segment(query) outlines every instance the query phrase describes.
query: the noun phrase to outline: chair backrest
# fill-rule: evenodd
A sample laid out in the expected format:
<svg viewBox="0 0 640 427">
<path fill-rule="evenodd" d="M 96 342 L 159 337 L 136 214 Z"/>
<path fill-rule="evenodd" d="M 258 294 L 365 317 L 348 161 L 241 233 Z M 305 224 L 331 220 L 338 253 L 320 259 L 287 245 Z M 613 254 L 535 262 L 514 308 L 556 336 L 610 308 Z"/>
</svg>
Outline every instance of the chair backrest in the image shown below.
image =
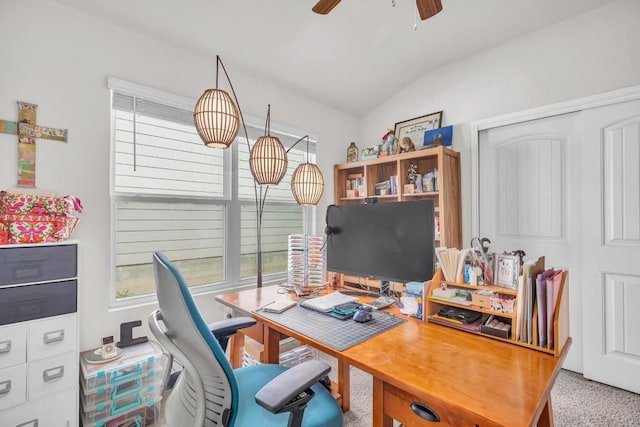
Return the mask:
<svg viewBox="0 0 640 427">
<path fill-rule="evenodd" d="M 188 360 L 185 366 L 180 390 L 174 389 L 172 393 L 182 393 L 182 400 L 189 413 L 195 413 L 198 396 L 198 387 L 200 380 L 206 397 L 206 406 L 205 425 L 233 425 L 238 407 L 238 387 L 235 375 L 222 349 L 200 314 L 187 285 L 178 269 L 161 253 L 155 252 L 153 257 L 157 296 L 163 323 L 166 329 L 165 336 Z M 180 362 L 180 355 L 174 354 Z"/>
</svg>

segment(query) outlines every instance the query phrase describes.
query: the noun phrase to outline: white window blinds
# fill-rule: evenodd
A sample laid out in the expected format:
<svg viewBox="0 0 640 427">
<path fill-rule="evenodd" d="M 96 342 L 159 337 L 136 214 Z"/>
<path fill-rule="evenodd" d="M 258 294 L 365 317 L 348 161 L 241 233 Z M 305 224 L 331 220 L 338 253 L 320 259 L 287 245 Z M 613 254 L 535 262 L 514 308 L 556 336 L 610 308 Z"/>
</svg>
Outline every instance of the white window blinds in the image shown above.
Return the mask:
<svg viewBox="0 0 640 427">
<path fill-rule="evenodd" d="M 222 198 L 224 194 L 223 151 L 210 149 L 202 143 L 195 129 L 191 111 L 163 104 L 141 97 L 114 91 L 112 104 L 114 119 L 115 160 L 114 165 L 114 189 L 116 193 L 165 195 L 172 196 L 209 197 Z"/>
</svg>

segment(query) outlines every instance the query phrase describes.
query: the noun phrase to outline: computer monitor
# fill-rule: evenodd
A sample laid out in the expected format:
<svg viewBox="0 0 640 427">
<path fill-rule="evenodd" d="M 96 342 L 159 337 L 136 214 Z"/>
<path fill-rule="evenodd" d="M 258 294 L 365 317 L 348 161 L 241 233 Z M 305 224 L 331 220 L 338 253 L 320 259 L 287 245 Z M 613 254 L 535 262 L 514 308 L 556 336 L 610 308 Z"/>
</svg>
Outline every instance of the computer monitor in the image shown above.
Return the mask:
<svg viewBox="0 0 640 427">
<path fill-rule="evenodd" d="M 433 200 L 422 200 L 418 201 L 390 202 L 360 205 L 328 205 L 326 219 L 327 249 L 327 267 L 328 271 L 399 282 L 431 280 L 434 272 L 434 239 L 435 229 Z"/>
</svg>

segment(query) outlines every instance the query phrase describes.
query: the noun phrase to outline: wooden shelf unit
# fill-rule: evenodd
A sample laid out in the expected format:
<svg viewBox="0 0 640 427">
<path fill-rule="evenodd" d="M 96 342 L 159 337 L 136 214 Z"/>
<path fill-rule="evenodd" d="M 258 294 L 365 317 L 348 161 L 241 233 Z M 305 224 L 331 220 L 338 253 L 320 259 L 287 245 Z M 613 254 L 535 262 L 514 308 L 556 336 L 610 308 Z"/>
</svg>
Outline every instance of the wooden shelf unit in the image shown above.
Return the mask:
<svg viewBox="0 0 640 427">
<path fill-rule="evenodd" d="M 478 312 L 489 315 L 493 315 L 512 320 L 510 338 L 503 338 L 486 333 L 459 328 L 458 329 L 528 348 L 559 356 L 569 340 L 569 294 L 566 282 L 567 271 L 564 272 L 560 286 L 553 319 L 554 343 L 553 347 L 549 348 L 523 342 L 515 339 L 515 332 L 518 307 L 517 291 L 499 286 L 487 285 L 475 286 L 463 283 L 458 283 L 445 281 L 441 270 L 437 269 L 426 293 L 427 315 L 436 314 L 442 306 L 456 307 Z M 473 305 L 468 306 L 437 298 L 432 297 L 433 290 L 443 286 L 475 290 L 485 290 L 513 296 L 515 300 L 513 313 L 503 313 Z"/>
<path fill-rule="evenodd" d="M 376 197 L 379 203 L 426 199 L 433 199 L 435 203 L 436 215 L 440 221 L 440 234 L 435 246 L 462 247 L 461 202 L 460 153 L 443 146 L 433 147 L 402 154 L 382 157 L 370 160 L 338 164 L 334 166 L 334 192 L 335 204 L 339 205 L 356 204 L 363 204 L 366 197 Z M 403 193 L 403 187 L 406 182 L 408 170 L 411 164 L 417 165 L 417 171 L 421 176 L 436 169 L 438 170 L 437 178 L 439 191 L 433 192 L 409 193 Z M 398 176 L 397 194 L 389 195 L 375 195 L 375 189 L 376 183 L 389 180 L 392 175 Z M 347 182 L 349 178 L 360 174 L 364 179 L 365 194 L 360 194 L 356 197 L 347 197 Z"/>
</svg>

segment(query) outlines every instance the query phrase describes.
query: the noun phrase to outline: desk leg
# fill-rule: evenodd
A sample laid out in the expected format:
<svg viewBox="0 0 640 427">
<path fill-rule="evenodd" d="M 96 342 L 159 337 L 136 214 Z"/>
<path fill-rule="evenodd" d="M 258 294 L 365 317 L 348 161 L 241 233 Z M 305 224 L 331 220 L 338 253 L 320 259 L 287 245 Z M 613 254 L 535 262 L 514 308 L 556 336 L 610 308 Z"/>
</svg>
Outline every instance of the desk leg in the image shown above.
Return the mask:
<svg viewBox="0 0 640 427">
<path fill-rule="evenodd" d="M 538 421 L 538 427 L 554 427 L 554 422 L 552 410 L 552 406 L 551 397 L 549 396 Z"/>
<path fill-rule="evenodd" d="M 384 391 L 384 382 L 381 380 L 374 377 L 373 380 L 373 415 L 372 413 L 373 421 L 373 427 L 393 427 L 393 419 L 384 413 L 384 403 L 383 399 Z"/>
<path fill-rule="evenodd" d="M 342 398 L 342 411 L 346 412 L 350 410 L 350 365 L 339 357 L 337 361 L 338 375 L 338 391 Z"/>
<path fill-rule="evenodd" d="M 238 332 L 232 336 L 230 340 L 230 360 L 231 366 L 235 369 L 241 367 L 242 363 L 241 358 L 241 351 L 244 345 L 244 333 Z"/>
<path fill-rule="evenodd" d="M 281 335 L 279 332 L 270 328 L 266 325 L 264 325 L 264 347 L 263 358 L 266 358 L 261 362 L 269 364 L 279 364 L 279 350 Z"/>
</svg>

